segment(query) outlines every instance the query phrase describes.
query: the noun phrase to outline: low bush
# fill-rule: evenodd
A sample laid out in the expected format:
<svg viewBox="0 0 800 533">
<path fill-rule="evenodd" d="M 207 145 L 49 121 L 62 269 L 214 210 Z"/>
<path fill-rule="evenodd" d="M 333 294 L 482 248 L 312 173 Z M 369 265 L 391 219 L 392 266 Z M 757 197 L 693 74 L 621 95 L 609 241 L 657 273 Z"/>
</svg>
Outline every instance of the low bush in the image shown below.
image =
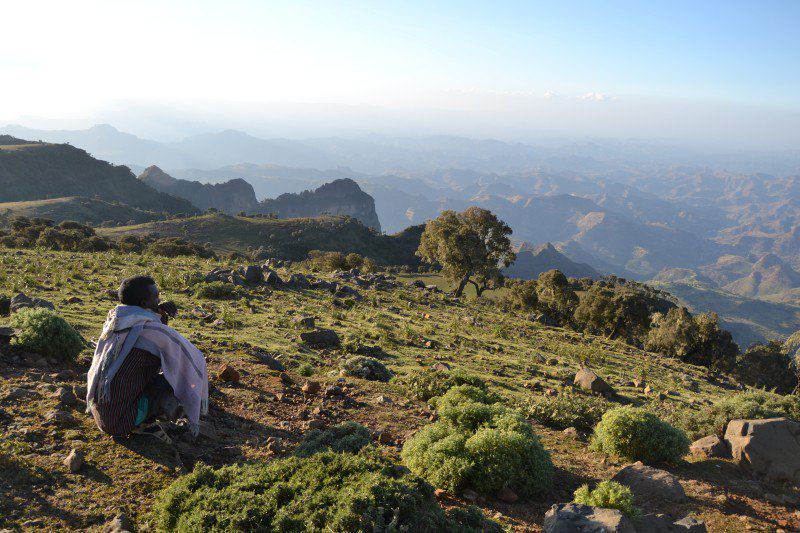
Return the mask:
<svg viewBox="0 0 800 533">
<path fill-rule="evenodd" d="M 615 481 L 602 481 L 596 486 L 594 490 L 590 490 L 589 484 L 584 484 L 575 491 L 574 498 L 575 503 L 597 507 L 612 509 L 617 509 L 630 518 L 634 518 L 640 515 L 640 511 L 634 506 L 634 497 L 632 491 L 627 487 Z"/>
<path fill-rule="evenodd" d="M 690 442 L 684 432 L 663 421 L 654 414 L 640 408 L 624 406 L 606 412 L 595 429 L 591 444 L 593 450 L 629 461 L 640 461 L 650 464 L 679 461 L 687 452 Z"/>
<path fill-rule="evenodd" d="M 319 430 L 313 430 L 306 434 L 294 454 L 300 457 L 307 457 L 323 451 L 357 453 L 372 442 L 370 430 L 354 421 L 346 421 L 323 431 Z"/>
<path fill-rule="evenodd" d="M 528 407 L 528 413 L 531 418 L 546 426 L 557 429 L 564 429 L 571 427 L 585 431 L 590 431 L 594 428 L 611 405 L 607 400 L 598 397 L 570 392 L 563 392 L 554 397 L 546 396 L 537 396 L 530 403 Z"/>
<path fill-rule="evenodd" d="M 12 339 L 12 343 L 26 350 L 44 355 L 60 361 L 74 360 L 79 353 L 86 347 L 85 341 L 66 320 L 54 311 L 47 309 L 37 308 L 35 309 L 23 309 L 13 314 L 11 318 L 11 325 L 16 331 L 16 336 Z"/>
<path fill-rule="evenodd" d="M 270 462 L 227 466 L 216 470 L 206 466 L 198 466 L 191 474 L 181 477 L 158 495 L 154 508 L 154 521 L 158 531 L 180 532 L 265 531 L 351 531 L 355 532 L 440 531 L 485 531 L 487 526 L 479 510 L 473 509 L 456 513 L 445 513 L 435 500 L 432 487 L 420 478 L 403 472 L 372 449 L 358 454 L 323 452 L 306 458 L 291 457 Z"/>
<path fill-rule="evenodd" d="M 361 356 L 357 356 L 346 360 L 342 365 L 342 369 L 346 375 L 357 377 L 368 380 L 375 381 L 381 381 L 385 382 L 392 378 L 392 373 L 388 370 L 384 364 L 377 360 L 372 358 Z"/>
<path fill-rule="evenodd" d="M 409 396 L 418 400 L 427 401 L 435 397 L 442 395 L 455 386 L 464 385 L 469 385 L 486 390 L 487 386 L 484 380 L 476 376 L 467 373 L 459 369 L 455 369 L 449 372 L 435 369 L 424 369 L 411 372 L 402 378 L 402 382 Z"/>
<path fill-rule="evenodd" d="M 699 411 L 684 410 L 675 414 L 673 420 L 675 424 L 684 429 L 691 439 L 697 439 L 711 434 L 723 435 L 729 422 L 735 419 L 757 419 L 777 417 L 788 417 L 800 422 L 800 397 L 792 395 L 786 396 L 765 391 L 749 391 L 735 394 L 721 399 Z"/>
<path fill-rule="evenodd" d="M 223 282 L 217 281 L 213 282 L 196 284 L 195 289 L 195 295 L 200 298 L 209 299 L 229 300 L 238 299 L 242 296 L 242 291 L 236 286 L 232 284 Z"/>
<path fill-rule="evenodd" d="M 522 498 L 545 492 L 551 487 L 553 466 L 549 456 L 528 422 L 517 412 L 506 408 L 497 403 L 488 403 L 492 396 L 480 388 L 463 385 L 452 388 L 438 400 L 440 420 L 423 428 L 405 443 L 401 454 L 405 464 L 415 473 L 423 477 L 435 486 L 454 492 L 467 488 L 486 494 L 493 494 L 506 486 Z"/>
</svg>

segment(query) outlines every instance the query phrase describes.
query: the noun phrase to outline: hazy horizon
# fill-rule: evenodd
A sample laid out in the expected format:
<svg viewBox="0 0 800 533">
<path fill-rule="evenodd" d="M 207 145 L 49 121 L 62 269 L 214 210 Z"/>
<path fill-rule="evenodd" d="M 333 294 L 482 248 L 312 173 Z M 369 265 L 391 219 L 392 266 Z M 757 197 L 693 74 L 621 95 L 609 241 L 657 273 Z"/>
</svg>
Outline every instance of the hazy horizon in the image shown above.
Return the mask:
<svg viewBox="0 0 800 533">
<path fill-rule="evenodd" d="M 392 136 L 456 135 L 534 144 L 552 139 L 630 139 L 726 149 L 800 149 L 800 69 L 796 69 L 800 38 L 793 28 L 800 19 L 800 4 L 780 1 L 762 5 L 743 2 L 674 3 L 653 5 L 616 1 L 593 6 L 582 3 L 507 2 L 491 6 L 475 3 L 402 4 L 295 2 L 290 7 L 272 2 L 139 2 L 134 5 L 82 1 L 65 4 L 45 1 L 34 6 L 18 3 L 4 7 L 4 17 L 14 21 L 0 37 L 0 73 L 5 81 L 0 102 L 0 123 L 47 129 L 79 129 L 103 122 L 144 138 L 169 141 L 204 132 L 238 129 L 259 137 Z"/>
</svg>

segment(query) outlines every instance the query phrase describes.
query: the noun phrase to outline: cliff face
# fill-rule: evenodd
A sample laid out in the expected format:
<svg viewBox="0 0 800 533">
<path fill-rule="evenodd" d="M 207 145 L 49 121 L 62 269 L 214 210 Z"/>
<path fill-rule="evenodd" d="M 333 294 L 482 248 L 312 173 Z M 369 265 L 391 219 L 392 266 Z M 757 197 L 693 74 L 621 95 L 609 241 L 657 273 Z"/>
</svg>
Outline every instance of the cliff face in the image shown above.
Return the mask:
<svg viewBox="0 0 800 533">
<path fill-rule="evenodd" d="M 224 212 L 232 214 L 240 212 L 253 213 L 259 210 L 257 200 L 252 186 L 243 179 L 233 179 L 227 182 L 218 184 L 204 184 L 199 182 L 173 178 L 156 166 L 150 166 L 139 176 L 139 180 L 162 192 L 183 198 L 202 210 L 212 207 Z"/>
<path fill-rule="evenodd" d="M 267 199 L 260 204 L 259 211 L 263 213 L 273 213 L 279 218 L 317 217 L 323 215 L 345 215 L 350 216 L 358 220 L 366 226 L 381 232 L 380 223 L 376 212 L 374 199 L 360 188 L 356 182 L 350 179 L 339 179 L 323 185 L 314 190 L 295 194 L 283 194 L 274 199 Z"/>
</svg>

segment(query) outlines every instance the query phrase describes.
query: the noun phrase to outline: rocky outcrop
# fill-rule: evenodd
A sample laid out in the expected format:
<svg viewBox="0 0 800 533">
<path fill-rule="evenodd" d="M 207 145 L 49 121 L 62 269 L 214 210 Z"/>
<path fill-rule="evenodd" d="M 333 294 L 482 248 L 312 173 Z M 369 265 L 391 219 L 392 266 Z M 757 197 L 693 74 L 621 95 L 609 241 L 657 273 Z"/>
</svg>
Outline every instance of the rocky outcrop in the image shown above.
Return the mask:
<svg viewBox="0 0 800 533">
<path fill-rule="evenodd" d="M 710 435 L 694 441 L 690 446 L 690 451 L 694 456 L 704 458 L 724 458 L 729 456 L 727 446 L 717 435 Z"/>
<path fill-rule="evenodd" d="M 730 450 L 732 459 L 741 466 L 759 475 L 766 481 L 772 483 L 786 482 L 800 484 L 800 423 L 784 418 L 773 418 L 757 420 L 733 420 L 728 424 L 725 434 L 725 440 Z"/>
<path fill-rule="evenodd" d="M 167 174 L 157 166 L 150 166 L 137 178 L 157 190 L 187 200 L 202 211 L 211 207 L 230 214 L 242 212 L 251 213 L 257 213 L 259 204 L 252 186 L 246 181 L 239 178 L 216 184 L 209 184 L 175 178 Z"/>
<path fill-rule="evenodd" d="M 553 505 L 544 517 L 543 529 L 544 533 L 572 533 L 576 532 L 587 533 L 636 533 L 634 526 L 619 510 L 594 507 L 586 505 L 573 503 Z"/>
<path fill-rule="evenodd" d="M 271 213 L 280 218 L 292 218 L 315 217 L 323 215 L 345 215 L 350 216 L 358 220 L 366 226 L 381 231 L 380 223 L 376 212 L 374 199 L 360 188 L 356 182 L 350 179 L 339 179 L 323 185 L 312 191 L 306 191 L 296 194 L 283 194 L 274 199 L 264 200 L 259 207 L 259 211 L 263 213 Z"/>
<path fill-rule="evenodd" d="M 604 396 L 610 396 L 615 394 L 615 390 L 602 378 L 593 371 L 586 368 L 581 368 L 576 374 L 574 378 L 574 384 L 579 387 L 595 394 L 600 394 Z"/>
</svg>

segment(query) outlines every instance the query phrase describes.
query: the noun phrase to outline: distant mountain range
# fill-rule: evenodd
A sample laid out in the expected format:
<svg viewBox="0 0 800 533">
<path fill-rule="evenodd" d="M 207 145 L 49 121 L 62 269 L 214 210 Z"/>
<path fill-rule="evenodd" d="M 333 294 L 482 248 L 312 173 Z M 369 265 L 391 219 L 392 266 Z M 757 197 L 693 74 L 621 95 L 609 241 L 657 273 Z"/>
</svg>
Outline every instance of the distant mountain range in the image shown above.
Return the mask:
<svg viewBox="0 0 800 533">
<path fill-rule="evenodd" d="M 192 213 L 198 210 L 190 203 L 183 199 L 159 192 L 138 180 L 127 167 L 114 165 L 95 159 L 83 150 L 69 145 L 42 143 L 31 143 L 6 137 L 0 140 L 4 144 L 0 145 L 0 202 L 14 202 L 75 196 L 96 197 L 107 202 L 120 202 L 141 210 L 174 213 Z"/>
<path fill-rule="evenodd" d="M 590 265 L 575 262 L 557 250 L 551 243 L 548 242 L 536 247 L 532 247 L 524 243 L 516 247 L 517 258 L 513 264 L 503 271 L 506 276 L 524 279 L 537 279 L 541 273 L 555 269 L 559 270 L 568 277 L 577 278 L 589 277 L 597 280 L 602 276 Z"/>
<path fill-rule="evenodd" d="M 212 207 L 230 214 L 242 212 L 249 214 L 271 214 L 281 218 L 300 218 L 327 215 L 350 216 L 358 220 L 368 227 L 380 232 L 381 227 L 373 198 L 361 190 L 357 183 L 350 179 L 337 179 L 322 185 L 313 190 L 307 190 L 297 193 L 284 193 L 273 199 L 257 200 L 253 187 L 245 180 L 237 178 L 222 183 L 206 184 L 200 182 L 173 178 L 156 166 L 150 166 L 138 178 L 157 190 L 186 199 L 202 210 Z"/>
</svg>

